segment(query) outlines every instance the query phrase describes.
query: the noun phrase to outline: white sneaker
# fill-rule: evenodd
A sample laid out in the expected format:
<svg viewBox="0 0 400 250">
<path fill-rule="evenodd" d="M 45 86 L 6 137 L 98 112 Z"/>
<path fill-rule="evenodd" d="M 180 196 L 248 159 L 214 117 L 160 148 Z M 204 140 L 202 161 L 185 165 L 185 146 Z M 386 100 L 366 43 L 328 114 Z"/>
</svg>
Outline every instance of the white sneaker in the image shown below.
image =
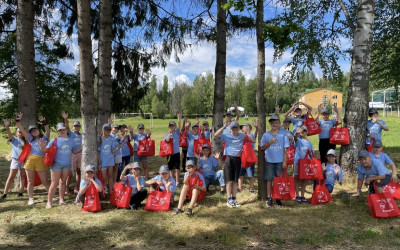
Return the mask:
<svg viewBox="0 0 400 250">
<path fill-rule="evenodd" d="M 28 203 L 28 205 L 34 205 L 34 199 L 33 198 L 29 198 Z"/>
<path fill-rule="evenodd" d="M 233 201 L 233 202 L 235 206 L 236 207 L 240 207 L 241 206 L 236 199 L 234 200 Z"/>
<path fill-rule="evenodd" d="M 227 202 L 227 206 L 231 208 L 234 208 L 235 206 L 235 204 L 233 200 L 228 200 Z"/>
<path fill-rule="evenodd" d="M 52 200 L 52 202 L 54 202 L 58 201 L 58 200 L 55 196 Z"/>
<path fill-rule="evenodd" d="M 52 207 L 52 203 L 51 202 L 47 202 L 46 207 L 46 209 L 51 209 Z"/>
</svg>

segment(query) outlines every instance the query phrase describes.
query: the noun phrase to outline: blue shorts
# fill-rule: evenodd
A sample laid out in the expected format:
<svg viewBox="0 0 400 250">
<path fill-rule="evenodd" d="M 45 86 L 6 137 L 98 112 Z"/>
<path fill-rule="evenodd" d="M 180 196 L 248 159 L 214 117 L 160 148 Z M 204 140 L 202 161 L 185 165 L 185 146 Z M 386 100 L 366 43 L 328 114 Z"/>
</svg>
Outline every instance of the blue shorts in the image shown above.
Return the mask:
<svg viewBox="0 0 400 250">
<path fill-rule="evenodd" d="M 255 167 L 255 165 L 253 165 L 247 168 L 241 168 L 240 172 L 240 176 L 245 176 L 243 175 L 247 174 L 247 177 L 254 177 Z"/>
<path fill-rule="evenodd" d="M 280 177 L 281 172 L 282 168 L 282 163 L 275 163 L 265 162 L 264 175 L 264 180 L 269 181 L 273 181 L 274 177 Z"/>
<path fill-rule="evenodd" d="M 133 154 L 134 162 L 146 162 L 148 161 L 148 157 L 141 157 L 137 155 L 137 151 L 134 151 L 134 156 Z"/>
<path fill-rule="evenodd" d="M 71 165 L 62 165 L 54 162 L 52 167 L 50 167 L 50 170 L 53 171 L 58 171 L 67 170 L 71 169 Z"/>
</svg>

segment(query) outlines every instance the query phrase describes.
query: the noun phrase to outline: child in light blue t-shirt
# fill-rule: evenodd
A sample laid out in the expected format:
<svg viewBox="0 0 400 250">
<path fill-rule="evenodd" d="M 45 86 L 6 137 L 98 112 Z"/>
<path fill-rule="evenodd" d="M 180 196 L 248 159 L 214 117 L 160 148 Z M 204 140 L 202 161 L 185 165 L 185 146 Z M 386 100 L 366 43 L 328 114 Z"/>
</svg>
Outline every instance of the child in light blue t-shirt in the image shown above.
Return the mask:
<svg viewBox="0 0 400 250">
<path fill-rule="evenodd" d="M 338 181 L 341 186 L 342 182 L 342 171 L 341 167 L 337 164 L 335 163 L 336 159 L 336 154 L 335 150 L 331 149 L 327 151 L 327 163 L 322 163 L 321 165 L 323 172 L 324 170 L 325 181 L 324 183 L 329 192 L 330 193 L 334 192 L 333 191 L 336 180 Z M 316 184 L 318 184 L 318 181 L 314 181 L 314 189 Z"/>
<path fill-rule="evenodd" d="M 127 165 L 122 172 L 120 177 L 121 181 L 125 184 L 128 184 L 131 188 L 132 186 L 132 192 L 130 202 L 130 208 L 135 210 L 141 207 L 141 203 L 147 196 L 147 191 L 145 188 L 145 182 L 144 178 L 140 176 L 141 168 L 138 162 L 134 162 Z M 125 175 L 128 170 L 130 170 L 130 174 L 129 175 Z"/>
</svg>

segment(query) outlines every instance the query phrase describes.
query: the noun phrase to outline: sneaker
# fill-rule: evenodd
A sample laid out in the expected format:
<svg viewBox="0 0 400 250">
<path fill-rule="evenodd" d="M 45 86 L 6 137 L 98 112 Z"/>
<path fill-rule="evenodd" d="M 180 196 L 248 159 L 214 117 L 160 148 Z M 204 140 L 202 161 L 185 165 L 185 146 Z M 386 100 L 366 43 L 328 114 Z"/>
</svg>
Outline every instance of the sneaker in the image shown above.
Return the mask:
<svg viewBox="0 0 400 250">
<path fill-rule="evenodd" d="M 46 209 L 51 209 L 52 207 L 52 203 L 51 202 L 47 202 L 46 207 Z"/>
<path fill-rule="evenodd" d="M 302 198 L 300 197 L 296 197 L 296 202 L 301 203 L 302 202 Z"/>
<path fill-rule="evenodd" d="M 234 208 L 235 206 L 235 204 L 233 200 L 228 200 L 227 202 L 227 206 L 231 208 Z"/>
<path fill-rule="evenodd" d="M 7 194 L 3 194 L 0 198 L 2 200 L 6 198 L 7 196 Z"/>
<path fill-rule="evenodd" d="M 276 200 L 276 203 L 278 207 L 283 207 L 283 205 L 281 201 L 282 200 Z"/>
<path fill-rule="evenodd" d="M 301 197 L 301 201 L 304 202 L 308 202 L 308 201 L 305 197 Z"/>
<path fill-rule="evenodd" d="M 23 197 L 23 193 L 18 193 L 18 197 Z"/>
<path fill-rule="evenodd" d="M 272 202 L 272 198 L 270 196 L 268 199 L 267 197 L 266 206 L 268 207 L 272 207 L 273 206 Z"/>
<path fill-rule="evenodd" d="M 191 208 L 188 208 L 186 212 L 186 216 L 187 214 L 190 218 L 193 214 L 193 213 Z"/>
<path fill-rule="evenodd" d="M 33 205 L 34 203 L 34 199 L 33 198 L 29 198 L 28 203 L 28 205 Z"/>
<path fill-rule="evenodd" d="M 129 209 L 133 210 L 137 210 L 138 209 L 137 205 L 133 204 L 134 205 L 130 205 L 129 208 Z"/>
<path fill-rule="evenodd" d="M 58 199 L 54 197 L 52 200 L 52 202 L 57 202 L 58 200 Z"/>
<path fill-rule="evenodd" d="M 240 203 L 235 199 L 234 201 L 233 199 L 233 201 L 235 205 L 235 207 L 241 207 Z"/>
<path fill-rule="evenodd" d="M 59 203 L 61 205 L 67 205 L 67 204 L 64 200 L 60 200 Z"/>
<path fill-rule="evenodd" d="M 182 213 L 184 212 L 180 209 L 178 208 L 177 207 L 173 213 L 173 215 L 177 215 Z"/>
<path fill-rule="evenodd" d="M 254 189 L 250 189 L 250 191 L 249 191 L 251 195 L 254 195 L 255 194 L 255 190 Z"/>
<path fill-rule="evenodd" d="M 226 193 L 226 191 L 225 190 L 221 190 L 220 193 L 220 195 L 225 195 Z"/>
</svg>

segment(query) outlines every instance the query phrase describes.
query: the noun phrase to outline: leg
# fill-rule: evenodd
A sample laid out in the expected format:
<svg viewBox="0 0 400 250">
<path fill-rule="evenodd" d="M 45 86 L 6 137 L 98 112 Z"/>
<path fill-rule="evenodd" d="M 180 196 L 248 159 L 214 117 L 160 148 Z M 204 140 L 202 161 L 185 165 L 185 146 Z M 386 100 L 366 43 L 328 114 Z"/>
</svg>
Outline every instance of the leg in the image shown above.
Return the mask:
<svg viewBox="0 0 400 250">
<path fill-rule="evenodd" d="M 34 181 L 35 175 L 35 171 L 33 170 L 25 170 L 27 175 L 28 184 L 27 186 L 28 196 L 29 198 L 33 198 Z"/>
<path fill-rule="evenodd" d="M 72 171 L 69 169 L 64 169 L 61 171 L 60 182 L 59 193 L 60 199 L 60 203 L 64 202 L 64 197 L 66 190 L 67 187 L 68 189 L 68 186 L 66 186 L 66 182 L 69 175 Z"/>
<path fill-rule="evenodd" d="M 81 173 L 80 168 L 77 168 L 76 171 L 76 181 L 74 189 L 74 193 L 76 189 L 77 192 L 79 189 L 81 178 Z"/>
<path fill-rule="evenodd" d="M 113 189 L 114 181 L 114 167 L 112 166 L 110 167 L 108 167 L 107 170 L 108 187 L 108 193 L 111 194 Z"/>
<path fill-rule="evenodd" d="M 26 174 L 25 169 L 21 168 L 20 171 L 20 186 L 19 193 L 23 194 L 22 193 L 24 192 L 25 188 L 26 178 Z"/>
<path fill-rule="evenodd" d="M 299 197 L 299 184 L 300 180 L 298 175 L 295 175 L 294 178 L 295 185 L 295 189 L 296 197 Z"/>
<path fill-rule="evenodd" d="M 46 191 L 49 192 L 50 187 L 50 183 L 49 183 L 47 175 L 47 171 L 37 171 L 39 177 L 42 183 L 45 187 Z M 34 174 L 33 172 L 32 184 L 32 188 L 33 188 L 34 178 Z M 29 179 L 28 180 L 29 182 Z"/>
<path fill-rule="evenodd" d="M 232 197 L 232 185 L 233 181 L 228 181 L 226 185 L 226 187 L 227 197 L 230 198 Z"/>
<path fill-rule="evenodd" d="M 147 197 L 147 191 L 146 189 L 142 189 L 142 190 L 138 192 L 133 196 L 132 196 L 130 201 L 130 205 L 135 205 L 136 207 L 140 206 L 142 201 Z"/>
<path fill-rule="evenodd" d="M 46 207 L 47 209 L 51 208 L 51 204 L 58 185 L 60 180 L 62 170 L 54 170 L 56 171 L 51 171 L 51 184 L 48 193 L 48 199 Z"/>
<path fill-rule="evenodd" d="M 189 189 L 189 185 L 188 184 L 184 184 L 182 187 L 181 191 L 178 205 L 178 209 L 182 210 L 184 202 L 186 198 L 187 193 Z"/>
<path fill-rule="evenodd" d="M 113 182 L 115 182 L 117 180 L 117 176 L 119 167 L 119 163 L 116 163 L 113 167 L 113 176 L 112 174 L 113 178 Z"/>
<path fill-rule="evenodd" d="M 179 165 L 178 164 L 178 168 L 175 169 L 175 175 L 176 179 L 175 177 L 176 183 L 179 183 L 179 179 L 180 173 Z"/>
<path fill-rule="evenodd" d="M 7 194 L 9 191 L 11 187 L 18 172 L 18 169 L 10 169 L 9 175 L 5 186 L 4 193 L 5 194 Z"/>
<path fill-rule="evenodd" d="M 65 185 L 65 194 L 68 194 L 69 192 L 69 188 L 73 178 L 73 175 L 72 168 L 68 170 L 68 173 Z M 61 186 L 62 182 L 61 184 L 61 178 L 60 181 L 60 188 Z"/>
<path fill-rule="evenodd" d="M 304 197 L 305 189 L 306 185 L 306 181 L 302 180 L 301 183 L 301 197 Z"/>
<path fill-rule="evenodd" d="M 104 184 L 104 188 L 106 188 L 108 184 L 108 181 L 107 168 L 103 168 L 102 166 L 101 171 Z M 108 193 L 110 193 L 110 191 L 108 188 Z"/>
<path fill-rule="evenodd" d="M 194 206 L 197 201 L 198 198 L 200 194 L 200 190 L 196 189 L 193 189 L 192 191 L 192 195 L 191 200 L 189 206 L 190 209 L 193 209 Z"/>
<path fill-rule="evenodd" d="M 267 198 L 271 198 L 272 196 L 272 181 L 267 181 Z"/>
<path fill-rule="evenodd" d="M 222 170 L 218 170 L 215 176 L 215 177 L 219 183 L 221 190 L 222 191 L 224 191 L 225 187 L 225 182 Z"/>
<path fill-rule="evenodd" d="M 141 162 L 143 167 L 145 176 L 145 180 L 148 180 L 149 178 L 148 161 L 147 163 L 147 161 L 143 161 Z"/>
<path fill-rule="evenodd" d="M 236 197 L 237 191 L 238 183 L 234 181 L 231 182 L 231 187 L 232 197 Z"/>
<path fill-rule="evenodd" d="M 249 177 L 250 187 L 250 191 L 253 190 L 254 190 L 254 177 L 255 165 L 253 165 L 247 169 L 246 170 L 247 176 Z"/>
</svg>

